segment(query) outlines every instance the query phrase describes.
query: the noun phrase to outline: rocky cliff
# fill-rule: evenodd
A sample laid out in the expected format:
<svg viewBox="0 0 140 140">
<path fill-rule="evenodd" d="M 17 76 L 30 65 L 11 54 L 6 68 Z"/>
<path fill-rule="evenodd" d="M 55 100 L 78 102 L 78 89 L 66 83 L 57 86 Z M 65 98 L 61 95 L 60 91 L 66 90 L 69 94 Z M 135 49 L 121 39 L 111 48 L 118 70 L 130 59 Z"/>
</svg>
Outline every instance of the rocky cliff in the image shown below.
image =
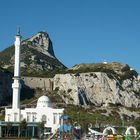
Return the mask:
<svg viewBox="0 0 140 140">
<path fill-rule="evenodd" d="M 21 102 L 27 104 L 32 103 L 32 101 L 37 99 L 41 95 L 45 94 L 52 100 L 54 104 L 59 106 L 62 105 L 67 106 L 67 110 L 71 112 L 69 108 L 71 106 L 76 107 L 76 106 L 82 109 L 81 106 L 91 114 L 95 115 L 95 112 L 100 114 L 102 117 L 109 116 L 123 116 L 126 120 L 130 121 L 130 119 L 139 118 L 140 116 L 140 78 L 136 71 L 135 71 L 127 65 L 118 63 L 103 64 L 83 64 L 77 65 L 71 69 L 67 70 L 62 74 L 56 74 L 53 78 L 29 77 L 22 77 Z M 0 74 L 0 105 L 3 105 L 11 103 L 12 87 L 11 89 L 12 83 L 12 74 L 7 72 L 3 69 L 1 69 Z M 72 105 L 66 105 L 70 103 Z"/>
<path fill-rule="evenodd" d="M 22 40 L 21 57 L 21 74 L 24 75 L 31 75 L 32 73 L 32 76 L 45 75 L 49 73 L 47 72 L 54 72 L 60 70 L 62 70 L 66 68 L 56 57 L 54 53 L 53 48 L 52 42 L 49 36 L 46 32 L 40 32 L 30 38 L 23 41 Z M 12 46 L 8 48 L 1 52 L 0 53 L 0 63 L 1 67 L 5 68 L 11 71 L 13 71 L 14 59 L 14 45 L 12 45 Z"/>
<path fill-rule="evenodd" d="M 79 108 L 76 112 L 83 108 L 80 107 L 86 107 L 85 112 L 91 114 L 96 117 L 95 114 L 102 114 L 101 119 L 104 116 L 112 116 L 114 122 L 114 117 L 118 116 L 122 116 L 128 120 L 136 118 L 140 118 L 140 78 L 135 70 L 129 67 L 128 65 L 114 62 L 112 63 L 83 64 L 76 65 L 70 69 L 66 69 L 66 67 L 57 59 L 53 50 L 53 46 L 48 34 L 44 32 L 40 32 L 28 39 L 22 41 L 21 58 L 21 74 L 26 76 L 21 79 L 22 84 L 21 95 L 21 99 L 22 103 L 28 104 L 37 99 L 40 95 L 45 94 L 51 98 L 55 104 L 67 106 L 68 114 L 70 110 L 70 106 Z M 13 71 L 14 59 L 14 45 L 6 49 L 0 53 L 0 66 L 4 68 L 0 68 L 0 106 L 2 105 L 11 104 L 13 75 L 9 72 L 7 70 Z M 51 75 L 53 74 L 52 78 L 47 77 Z M 60 74 L 55 74 L 59 71 Z M 67 104 L 72 104 L 68 106 Z"/>
<path fill-rule="evenodd" d="M 12 79 L 12 74 L 9 72 L 1 68 L 0 69 L 0 106 L 3 105 L 5 105 L 9 103 L 11 99 L 10 100 L 12 93 L 12 85 L 11 87 Z"/>
<path fill-rule="evenodd" d="M 89 105 L 100 106 L 117 106 L 132 107 L 136 108 L 140 107 L 140 79 L 137 73 L 127 65 L 118 63 L 112 63 L 108 64 L 87 64 L 77 65 L 71 69 L 65 71 L 65 74 L 56 74 L 53 78 L 27 77 L 22 77 L 22 83 L 25 85 L 22 88 L 26 86 L 26 90 L 28 87 L 35 90 L 39 88 L 40 89 L 44 90 L 44 88 L 49 91 L 53 90 L 57 91 L 56 93 L 60 95 L 60 96 L 66 104 L 71 104 L 87 106 Z M 12 74 L 6 72 L 2 69 L 1 68 L 0 75 L 0 80 L 1 78 L 0 85 L 0 101 L 4 101 L 5 97 L 11 96 L 12 90 L 11 86 L 12 82 Z"/>
<path fill-rule="evenodd" d="M 95 64 L 89 65 L 85 64 L 75 66 L 72 70 L 71 68 L 71 73 L 63 74 L 59 74 L 55 75 L 54 80 L 54 89 L 57 90 L 67 104 L 84 105 L 106 106 L 119 106 L 132 107 L 136 107 L 136 108 L 140 107 L 140 81 L 136 72 L 129 67 L 128 65 L 124 65 L 119 63 L 113 63 L 109 64 Z M 86 71 L 84 74 L 82 71 Z"/>
</svg>

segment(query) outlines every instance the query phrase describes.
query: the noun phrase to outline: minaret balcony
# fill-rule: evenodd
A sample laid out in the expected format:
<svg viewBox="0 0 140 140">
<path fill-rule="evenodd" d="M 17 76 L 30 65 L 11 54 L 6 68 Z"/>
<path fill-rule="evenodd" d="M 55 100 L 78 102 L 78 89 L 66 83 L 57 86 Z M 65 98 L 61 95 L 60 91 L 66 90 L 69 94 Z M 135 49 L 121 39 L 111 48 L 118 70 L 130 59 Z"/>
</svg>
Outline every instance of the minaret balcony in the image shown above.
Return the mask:
<svg viewBox="0 0 140 140">
<path fill-rule="evenodd" d="M 22 78 L 19 76 L 14 76 L 13 79 L 16 80 L 20 80 Z"/>
<path fill-rule="evenodd" d="M 15 82 L 12 84 L 12 88 L 19 88 L 20 89 L 21 88 L 21 84 L 18 82 L 13 81 Z"/>
</svg>

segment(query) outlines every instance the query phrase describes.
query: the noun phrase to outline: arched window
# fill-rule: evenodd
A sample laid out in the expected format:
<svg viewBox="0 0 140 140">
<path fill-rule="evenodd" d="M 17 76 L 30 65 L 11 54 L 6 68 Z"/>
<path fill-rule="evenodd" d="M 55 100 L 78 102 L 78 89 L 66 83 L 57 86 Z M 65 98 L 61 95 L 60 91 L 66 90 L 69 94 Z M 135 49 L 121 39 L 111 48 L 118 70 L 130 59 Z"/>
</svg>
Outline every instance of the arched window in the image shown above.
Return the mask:
<svg viewBox="0 0 140 140">
<path fill-rule="evenodd" d="M 10 120 L 10 114 L 6 115 L 8 116 L 8 123 Z"/>
<path fill-rule="evenodd" d="M 17 122 L 18 116 L 18 114 L 16 113 L 14 113 L 14 122 Z"/>
<path fill-rule="evenodd" d="M 27 112 L 27 120 L 26 118 L 27 122 L 29 122 L 31 121 L 31 113 L 29 112 Z"/>
<path fill-rule="evenodd" d="M 46 115 L 42 115 L 42 122 L 46 123 L 47 121 L 47 116 Z"/>
<path fill-rule="evenodd" d="M 57 122 L 57 113 L 53 113 L 53 124 L 56 124 Z"/>
<path fill-rule="evenodd" d="M 36 122 L 36 117 L 37 113 L 36 112 L 32 112 L 32 122 Z"/>
</svg>

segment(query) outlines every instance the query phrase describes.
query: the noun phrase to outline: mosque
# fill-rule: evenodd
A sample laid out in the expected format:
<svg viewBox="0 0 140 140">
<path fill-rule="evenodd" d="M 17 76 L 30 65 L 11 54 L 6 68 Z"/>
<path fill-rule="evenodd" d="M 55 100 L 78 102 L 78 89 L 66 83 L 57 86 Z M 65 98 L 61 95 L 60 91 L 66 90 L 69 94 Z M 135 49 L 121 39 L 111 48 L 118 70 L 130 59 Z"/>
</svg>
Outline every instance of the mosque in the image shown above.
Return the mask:
<svg viewBox="0 0 140 140">
<path fill-rule="evenodd" d="M 60 122 L 60 117 L 63 115 L 64 109 L 56 109 L 52 107 L 50 99 L 46 96 L 42 96 L 38 99 L 37 103 L 36 108 L 28 108 L 20 109 L 20 91 L 21 87 L 20 78 L 20 57 L 21 41 L 21 37 L 20 32 L 16 35 L 15 46 L 15 60 L 14 71 L 14 75 L 13 79 L 14 81 L 12 85 L 13 91 L 12 108 L 5 108 L 5 122 L 9 122 L 18 123 L 25 119 L 27 123 L 35 123 L 44 122 L 44 127 L 47 128 L 48 131 L 52 133 L 59 127 Z"/>
</svg>

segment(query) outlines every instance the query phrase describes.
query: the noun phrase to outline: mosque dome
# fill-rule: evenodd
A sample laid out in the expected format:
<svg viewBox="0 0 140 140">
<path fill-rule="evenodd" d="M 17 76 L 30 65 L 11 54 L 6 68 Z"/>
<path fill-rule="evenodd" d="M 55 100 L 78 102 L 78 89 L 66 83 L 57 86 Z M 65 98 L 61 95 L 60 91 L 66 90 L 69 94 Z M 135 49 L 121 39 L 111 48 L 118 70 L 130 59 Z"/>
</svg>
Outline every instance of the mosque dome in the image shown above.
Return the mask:
<svg viewBox="0 0 140 140">
<path fill-rule="evenodd" d="M 40 97 L 37 102 L 37 107 L 41 108 L 40 107 L 42 108 L 45 107 L 51 107 L 51 103 L 50 99 L 46 96 L 45 97 L 44 95 Z"/>
</svg>

